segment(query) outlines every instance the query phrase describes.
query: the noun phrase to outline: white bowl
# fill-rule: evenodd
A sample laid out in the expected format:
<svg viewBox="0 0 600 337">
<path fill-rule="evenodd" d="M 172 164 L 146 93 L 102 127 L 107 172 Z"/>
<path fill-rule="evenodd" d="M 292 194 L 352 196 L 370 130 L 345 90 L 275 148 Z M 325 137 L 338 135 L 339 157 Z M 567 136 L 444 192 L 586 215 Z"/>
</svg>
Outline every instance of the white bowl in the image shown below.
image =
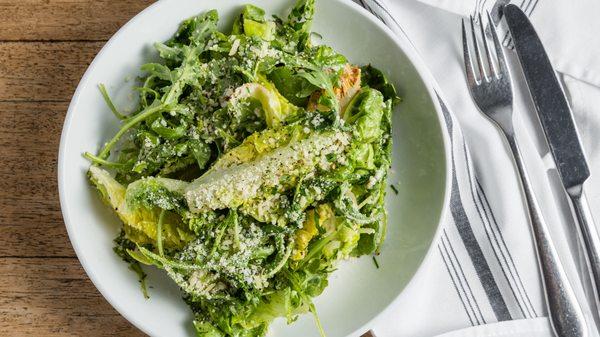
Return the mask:
<svg viewBox="0 0 600 337">
<path fill-rule="evenodd" d="M 332 46 L 357 64 L 371 63 L 385 72 L 396 86 L 403 100 L 394 113 L 394 141 L 393 170 L 388 181 L 399 186 L 400 194 L 388 193 L 389 228 L 385 245 L 378 259 L 381 268 L 377 270 L 370 256 L 346 262 L 331 276 L 329 288 L 315 300 L 318 313 L 329 337 L 358 336 L 373 327 L 372 320 L 396 299 L 422 263 L 434 237 L 448 197 L 449 168 L 447 150 L 448 139 L 443 128 L 441 114 L 424 64 L 405 38 L 396 36 L 372 15 L 352 2 L 343 0 L 318 0 L 313 30 L 323 35 L 323 42 Z M 127 319 L 149 335 L 174 337 L 193 336 L 190 312 L 181 299 L 178 289 L 162 272 L 149 268 L 150 300 L 143 299 L 136 276 L 112 251 L 113 241 L 120 228 L 119 220 L 101 202 L 84 175 L 90 163 L 81 156 L 83 152 L 96 150 L 117 131 L 119 124 L 104 103 L 96 85 L 105 83 L 120 107 L 133 107 L 132 81 L 126 80 L 139 74 L 139 66 L 155 56 L 152 42 L 166 40 L 173 34 L 181 21 L 191 16 L 213 8 L 220 12 L 222 29 L 229 27 L 243 4 L 250 2 L 266 9 L 268 13 L 284 14 L 294 0 L 230 0 L 210 1 L 188 0 L 164 0 L 153 4 L 120 29 L 101 50 L 81 80 L 70 105 L 62 133 L 58 166 L 59 191 L 62 211 L 71 242 L 87 274 L 106 299 Z M 303 337 L 318 336 L 311 315 L 303 315 L 297 322 L 289 326 L 279 319 L 271 327 L 270 336 Z"/>
</svg>

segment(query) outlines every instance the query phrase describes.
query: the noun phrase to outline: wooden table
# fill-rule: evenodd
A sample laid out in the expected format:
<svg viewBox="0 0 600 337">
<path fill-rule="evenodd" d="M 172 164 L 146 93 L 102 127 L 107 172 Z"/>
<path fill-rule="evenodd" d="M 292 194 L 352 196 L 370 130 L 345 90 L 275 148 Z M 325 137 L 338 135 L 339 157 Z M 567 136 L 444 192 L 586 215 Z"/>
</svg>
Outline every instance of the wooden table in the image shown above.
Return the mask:
<svg viewBox="0 0 600 337">
<path fill-rule="evenodd" d="M 60 210 L 57 188 L 57 157 L 60 134 L 69 101 L 82 74 L 107 39 L 125 22 L 154 1 L 144 0 L 0 0 L 0 301 L 0 336 L 144 336 L 117 313 L 103 298 L 86 276 L 75 255 L 67 236 Z"/>
<path fill-rule="evenodd" d="M 124 319 L 106 302 L 87 277 L 79 263 L 68 239 L 60 210 L 57 186 L 57 157 L 60 134 L 69 101 L 83 72 L 106 41 L 126 21 L 154 1 L 148 0 L 0 0 L 0 336 L 143 336 L 143 334 Z"/>
</svg>

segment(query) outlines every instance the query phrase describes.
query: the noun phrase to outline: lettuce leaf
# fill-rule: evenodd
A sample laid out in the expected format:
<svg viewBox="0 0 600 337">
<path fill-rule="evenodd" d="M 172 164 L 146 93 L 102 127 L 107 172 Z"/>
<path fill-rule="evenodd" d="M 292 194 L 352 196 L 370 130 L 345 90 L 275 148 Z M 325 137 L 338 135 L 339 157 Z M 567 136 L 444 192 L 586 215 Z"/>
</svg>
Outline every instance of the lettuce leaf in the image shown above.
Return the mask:
<svg viewBox="0 0 600 337">
<path fill-rule="evenodd" d="M 324 131 L 312 132 L 306 127 L 306 138 L 274 149 L 251 160 L 234 165 L 229 165 L 223 169 L 210 171 L 190 184 L 186 189 L 185 196 L 188 206 L 192 212 L 201 212 L 229 208 L 238 208 L 260 221 L 271 222 L 278 221 L 281 216 L 287 202 L 282 193 L 294 187 L 300 179 L 306 175 L 316 171 L 318 166 L 325 167 L 335 162 L 335 153 L 343 153 L 350 140 L 348 133 L 334 128 Z M 217 161 L 215 166 L 220 167 L 224 166 Z"/>
<path fill-rule="evenodd" d="M 259 83 L 247 83 L 237 88 L 234 93 L 230 101 L 234 111 L 243 109 L 244 105 L 248 106 L 248 100 L 254 100 L 260 103 L 262 113 L 268 127 L 273 128 L 280 126 L 283 121 L 289 116 L 295 113 L 299 109 L 284 98 L 270 82 L 264 80 Z"/>
<path fill-rule="evenodd" d="M 139 245 L 151 244 L 156 246 L 157 230 L 157 225 L 161 210 L 157 207 L 148 207 L 150 203 L 145 204 L 141 203 L 135 203 L 131 206 L 127 201 L 127 189 L 119 183 L 106 171 L 95 166 L 91 166 L 88 173 L 91 182 L 99 191 L 105 203 L 109 205 L 119 217 L 125 226 L 124 229 L 129 239 Z M 179 215 L 170 212 L 163 225 L 163 243 L 165 247 L 170 249 L 183 247 L 192 237 L 183 224 Z"/>
<path fill-rule="evenodd" d="M 355 133 L 362 141 L 369 142 L 378 139 L 382 133 L 381 124 L 386 106 L 384 102 L 383 95 L 378 91 L 374 89 L 366 88 L 357 93 L 348 105 L 343 114 L 343 118 L 347 123 L 355 125 Z"/>
<path fill-rule="evenodd" d="M 267 41 L 272 41 L 275 37 L 276 26 L 274 22 L 265 20 L 264 16 L 265 14 L 264 10 L 256 6 L 248 4 L 244 6 L 244 8 L 239 16 L 235 20 L 231 33 L 236 35 L 243 34 L 252 37 L 257 37 Z"/>
</svg>

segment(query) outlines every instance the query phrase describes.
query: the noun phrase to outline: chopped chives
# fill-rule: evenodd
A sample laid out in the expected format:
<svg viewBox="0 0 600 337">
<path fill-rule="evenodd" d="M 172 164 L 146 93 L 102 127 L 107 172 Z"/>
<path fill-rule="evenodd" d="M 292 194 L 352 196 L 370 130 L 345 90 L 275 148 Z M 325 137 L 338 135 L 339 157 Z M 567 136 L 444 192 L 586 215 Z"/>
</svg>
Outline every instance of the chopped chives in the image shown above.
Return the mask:
<svg viewBox="0 0 600 337">
<path fill-rule="evenodd" d="M 375 256 L 372 256 L 373 261 L 377 269 L 381 268 L 380 267 L 378 262 Z"/>
</svg>

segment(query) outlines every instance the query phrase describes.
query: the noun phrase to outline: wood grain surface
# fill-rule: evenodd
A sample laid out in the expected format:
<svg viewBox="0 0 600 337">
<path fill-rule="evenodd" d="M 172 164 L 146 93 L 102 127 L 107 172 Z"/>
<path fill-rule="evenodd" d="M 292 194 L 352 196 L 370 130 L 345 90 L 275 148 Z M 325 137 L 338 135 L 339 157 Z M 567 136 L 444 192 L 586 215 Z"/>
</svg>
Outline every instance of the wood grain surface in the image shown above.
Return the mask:
<svg viewBox="0 0 600 337">
<path fill-rule="evenodd" d="M 0 285 L 0 336 L 140 336 L 144 335 L 118 314 L 104 299 L 89 280 L 80 265 L 69 242 L 62 218 L 58 199 L 56 166 L 60 134 L 69 101 L 81 76 L 95 55 L 109 37 L 124 23 L 153 1 L 146 0 L 0 0 Z"/>
<path fill-rule="evenodd" d="M 93 58 L 109 37 L 130 18 L 153 2 L 149 0 L 0 0 L 0 336 L 143 336 L 143 334 L 124 319 L 106 302 L 86 276 L 77 259 L 67 236 L 60 210 L 57 187 L 57 157 L 60 134 L 69 101 L 81 76 Z"/>
</svg>

